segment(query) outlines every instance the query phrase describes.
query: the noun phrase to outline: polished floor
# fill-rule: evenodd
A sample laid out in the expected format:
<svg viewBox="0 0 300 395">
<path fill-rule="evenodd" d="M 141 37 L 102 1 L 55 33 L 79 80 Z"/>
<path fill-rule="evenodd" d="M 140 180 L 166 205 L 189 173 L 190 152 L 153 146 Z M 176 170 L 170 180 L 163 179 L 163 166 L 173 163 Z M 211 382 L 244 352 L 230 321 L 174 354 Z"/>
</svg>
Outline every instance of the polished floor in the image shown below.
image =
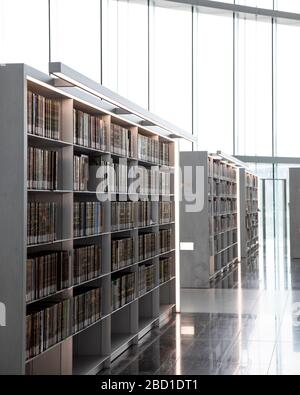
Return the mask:
<svg viewBox="0 0 300 395">
<path fill-rule="evenodd" d="M 132 374 L 165 375 L 169 374 L 184 375 L 280 375 L 288 374 L 300 375 L 300 262 L 289 262 L 287 248 L 272 245 L 264 247 L 259 256 L 242 263 L 243 269 L 239 266 L 232 274 L 214 284 L 214 288 L 207 290 L 181 290 L 181 314 L 177 314 L 169 324 L 148 334 L 139 347 L 133 347 L 116 360 L 110 369 L 101 373 L 114 375 L 123 374 L 128 375 Z"/>
</svg>

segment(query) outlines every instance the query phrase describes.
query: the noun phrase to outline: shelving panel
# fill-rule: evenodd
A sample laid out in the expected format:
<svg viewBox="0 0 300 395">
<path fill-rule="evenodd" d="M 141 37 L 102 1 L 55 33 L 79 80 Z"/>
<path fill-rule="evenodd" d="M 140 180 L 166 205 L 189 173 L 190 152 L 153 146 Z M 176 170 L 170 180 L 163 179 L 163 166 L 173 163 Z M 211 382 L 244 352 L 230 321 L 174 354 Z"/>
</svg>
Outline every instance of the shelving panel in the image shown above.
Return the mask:
<svg viewBox="0 0 300 395">
<path fill-rule="evenodd" d="M 18 322 L 14 329 L 7 331 L 0 342 L 2 350 L 9 356 L 6 361 L 0 361 L 0 372 L 23 374 L 94 374 L 104 367 L 108 367 L 111 361 L 132 344 L 137 344 L 138 340 L 155 324 L 159 324 L 160 314 L 174 311 L 175 301 L 175 218 L 164 224 L 159 224 L 159 202 L 167 199 L 175 203 L 174 181 L 171 179 L 168 191 L 153 193 L 136 193 L 136 199 L 152 199 L 155 223 L 128 229 L 111 230 L 111 202 L 103 202 L 104 218 L 102 232 L 74 237 L 73 205 L 75 201 L 96 202 L 98 197 L 113 197 L 115 201 L 131 198 L 133 193 L 96 193 L 97 184 L 94 179 L 88 185 L 88 190 L 74 191 L 73 158 L 75 154 L 85 154 L 92 160 L 96 158 L 103 158 L 108 161 L 116 161 L 125 156 L 111 151 L 110 142 L 107 151 L 83 146 L 74 142 L 73 108 L 104 118 L 107 123 L 109 136 L 111 122 L 129 129 L 136 138 L 141 134 L 164 146 L 169 162 L 169 167 L 159 161 L 150 161 L 139 159 L 137 145 L 132 158 L 125 157 L 129 166 L 140 165 L 149 169 L 154 163 L 161 172 L 173 171 L 175 164 L 175 143 L 170 139 L 159 135 L 147 129 L 123 120 L 113 114 L 96 107 L 94 101 L 88 102 L 84 94 L 77 99 L 78 92 L 76 88 L 70 95 L 62 89 L 53 88 L 49 76 L 38 72 L 24 65 L 7 65 L 0 70 L 0 81 L 6 96 L 0 93 L 0 103 L 9 105 L 10 111 L 6 113 L 0 110 L 3 121 L 3 137 L 6 142 L 2 144 L 0 163 L 10 168 L 18 166 L 18 173 L 14 168 L 14 176 L 8 171 L 0 190 L 5 192 L 5 196 L 14 196 L 9 203 L 1 198 L 1 205 L 6 204 L 7 212 L 3 218 L 7 223 L 18 224 L 17 232 L 9 233 L 2 239 L 7 248 L 0 252 L 1 261 L 13 261 L 10 270 L 16 264 L 17 282 L 15 277 L 0 264 L 0 278 L 6 278 L 8 283 L 17 286 L 17 290 L 9 289 L 1 282 L 0 299 L 7 303 L 8 311 L 8 322 Z M 101 315 L 99 319 L 88 324 L 32 358 L 26 360 L 25 323 L 26 309 L 41 304 L 59 299 L 68 298 L 71 302 L 69 314 L 71 328 L 73 299 L 81 291 L 88 291 L 92 287 L 100 287 L 102 291 L 101 298 Z M 25 304 L 26 264 L 27 254 L 43 254 L 63 250 L 70 251 L 73 263 L 74 248 L 88 246 L 93 244 L 100 245 L 102 249 L 101 257 L 102 269 L 99 275 L 29 303 Z M 152 257 L 139 261 L 136 244 L 133 264 L 115 271 L 111 271 L 111 241 L 115 238 L 131 235 L 137 243 L 138 234 L 156 232 L 172 229 L 169 248 L 161 251 L 157 243 Z M 134 300 L 114 311 L 111 310 L 111 277 L 129 269 L 137 274 L 138 265 L 149 262 L 153 260 L 156 270 L 155 286 L 144 295 L 136 295 Z M 27 90 L 52 100 L 58 100 L 61 104 L 61 137 L 57 139 L 27 133 Z M 27 189 L 26 168 L 27 146 L 56 151 L 58 155 L 58 184 L 56 190 L 36 189 Z M 27 199 L 44 202 L 53 201 L 57 203 L 58 210 L 55 223 L 57 232 L 56 240 L 28 245 L 26 239 L 27 212 L 25 210 Z M 172 254 L 174 258 L 171 278 L 163 284 L 159 284 L 159 258 Z M 13 351 L 6 346 L 8 341 L 16 346 Z M 1 235 L 7 232 L 1 227 Z M 11 251 L 18 251 L 13 256 Z M 137 293 L 137 276 L 135 287 Z M 14 180 L 13 187 L 10 180 Z"/>
</svg>

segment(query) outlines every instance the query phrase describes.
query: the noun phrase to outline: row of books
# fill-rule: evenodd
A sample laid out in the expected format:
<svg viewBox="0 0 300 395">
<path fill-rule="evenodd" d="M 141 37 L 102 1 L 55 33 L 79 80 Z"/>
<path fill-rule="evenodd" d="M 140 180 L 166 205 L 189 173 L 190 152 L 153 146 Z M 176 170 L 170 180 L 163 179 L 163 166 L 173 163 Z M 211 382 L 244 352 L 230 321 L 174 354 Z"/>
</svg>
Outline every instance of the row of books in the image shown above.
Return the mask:
<svg viewBox="0 0 300 395">
<path fill-rule="evenodd" d="M 99 116 L 94 116 L 76 109 L 73 110 L 74 124 L 74 144 L 83 146 L 99 150 L 106 151 L 108 150 L 108 131 L 109 125 L 104 119 Z"/>
<path fill-rule="evenodd" d="M 220 178 L 224 178 L 236 181 L 236 168 L 230 165 L 219 160 L 213 160 L 213 173 L 214 177 Z"/>
<path fill-rule="evenodd" d="M 160 253 L 164 253 L 169 251 L 173 248 L 172 243 L 173 234 L 172 229 L 163 229 L 165 230 L 160 230 L 159 235 L 159 249 Z"/>
<path fill-rule="evenodd" d="M 73 279 L 74 285 L 80 284 L 86 281 L 96 278 L 101 275 L 102 269 L 102 263 L 101 259 L 102 253 L 101 247 L 98 245 L 86 245 L 88 246 L 78 247 L 74 249 Z"/>
<path fill-rule="evenodd" d="M 44 302 L 38 307 L 33 307 L 29 309 L 26 318 L 26 359 L 34 357 L 40 354 L 61 341 L 67 338 L 70 334 L 70 313 L 71 299 L 61 301 Z"/>
<path fill-rule="evenodd" d="M 88 189 L 89 173 L 89 157 L 86 155 L 74 155 L 73 165 L 74 187 L 74 191 L 87 191 Z"/>
<path fill-rule="evenodd" d="M 101 288 L 93 288 L 93 289 L 83 292 L 73 297 L 73 310 L 72 333 L 74 334 L 81 330 L 98 321 L 101 317 L 101 311 L 102 295 Z"/>
<path fill-rule="evenodd" d="M 145 136 L 140 134 L 138 134 L 138 159 L 145 161 L 151 162 L 157 164 L 159 164 L 159 141 L 150 137 Z"/>
<path fill-rule="evenodd" d="M 113 177 L 110 184 L 111 188 L 111 192 L 116 193 L 122 193 L 126 194 L 128 191 L 128 169 L 127 165 L 115 163 L 112 163 Z"/>
<path fill-rule="evenodd" d="M 176 221 L 175 220 L 175 202 L 171 202 L 167 201 L 169 202 L 159 202 L 159 218 L 160 224 L 165 224 Z"/>
<path fill-rule="evenodd" d="M 136 221 L 136 212 L 135 214 L 136 202 L 111 202 L 111 230 L 114 231 L 125 229 L 134 228 Z"/>
<path fill-rule="evenodd" d="M 246 203 L 246 211 L 249 213 L 256 213 L 258 210 L 258 201 L 256 200 L 247 200 Z"/>
<path fill-rule="evenodd" d="M 146 233 L 144 234 L 140 234 L 138 240 L 138 260 L 141 261 L 148 259 L 156 255 L 157 253 L 157 247 L 158 233 Z"/>
<path fill-rule="evenodd" d="M 161 285 L 172 278 L 172 274 L 174 269 L 174 258 L 172 257 L 167 257 L 163 258 L 160 258 L 159 265 L 159 279 Z"/>
<path fill-rule="evenodd" d="M 212 194 L 215 196 L 236 196 L 237 192 L 237 184 L 235 183 L 230 182 L 221 180 L 222 181 L 218 182 L 214 181 L 212 184 Z"/>
<path fill-rule="evenodd" d="M 235 214 L 233 215 L 215 216 L 214 219 L 214 233 L 218 233 L 225 232 L 229 230 L 233 229 L 237 227 L 237 215 Z"/>
<path fill-rule="evenodd" d="M 28 245 L 31 245 L 55 241 L 57 237 L 56 232 L 57 205 L 57 204 L 53 202 L 29 202 L 27 205 L 27 241 Z"/>
<path fill-rule="evenodd" d="M 103 211 L 102 206 L 100 202 L 74 202 L 74 237 L 81 237 L 94 235 L 102 233 L 103 219 Z"/>
<path fill-rule="evenodd" d="M 246 199 L 251 201 L 258 200 L 258 189 L 256 188 L 250 187 L 246 187 Z"/>
<path fill-rule="evenodd" d="M 61 131 L 61 118 L 62 108 L 60 100 L 46 98 L 40 95 L 36 94 L 29 90 L 28 89 L 27 104 L 27 127 L 28 133 L 48 138 L 55 139 L 60 139 Z"/>
<path fill-rule="evenodd" d="M 44 253 L 40 255 L 27 258 L 26 271 L 26 302 L 31 302 L 41 298 L 46 297 L 71 286 L 71 253 L 68 251 L 60 251 L 58 252 Z"/>
<path fill-rule="evenodd" d="M 212 201 L 213 207 L 213 212 L 217 214 L 229 214 L 237 211 L 237 201 L 236 199 L 218 198 L 214 198 L 213 203 Z"/>
<path fill-rule="evenodd" d="M 132 131 L 117 124 L 111 123 L 111 130 L 110 128 L 111 136 L 111 152 L 125 157 L 129 157 L 134 158 L 136 151 L 136 139 Z"/>
<path fill-rule="evenodd" d="M 152 225 L 156 224 L 155 223 L 154 218 L 153 205 L 151 201 L 140 201 L 136 203 L 137 207 L 137 217 L 136 226 L 140 227 L 144 227 Z"/>
<path fill-rule="evenodd" d="M 136 295 L 136 285 L 135 287 L 136 276 L 134 272 L 130 273 L 125 273 L 120 276 L 113 279 L 111 284 L 112 288 L 111 287 L 112 297 L 112 311 L 113 311 L 129 303 L 135 299 Z"/>
<path fill-rule="evenodd" d="M 58 153 L 55 151 L 51 151 L 32 147 L 28 147 L 27 168 L 27 186 L 29 189 L 54 190 L 58 188 Z"/>
<path fill-rule="evenodd" d="M 221 270 L 221 269 L 225 267 L 229 264 L 232 263 L 238 259 L 238 246 L 236 245 L 232 245 L 234 246 L 231 246 L 227 249 L 223 251 L 219 252 L 215 255 L 215 271 Z"/>
<path fill-rule="evenodd" d="M 111 247 L 111 270 L 114 271 L 125 267 L 133 263 L 134 255 L 134 239 L 132 238 L 122 238 L 124 239 L 120 239 L 112 240 Z"/>
<path fill-rule="evenodd" d="M 252 174 L 248 173 L 246 173 L 246 187 L 249 187 L 257 189 L 258 188 L 259 178 L 256 176 Z"/>
<path fill-rule="evenodd" d="M 151 263 L 149 264 L 143 264 L 138 267 L 138 282 L 139 296 L 143 295 L 147 292 L 148 292 L 155 287 L 155 269 L 154 265 Z"/>
<path fill-rule="evenodd" d="M 170 152 L 169 147 L 170 149 L 170 144 L 166 142 L 162 141 L 160 141 L 159 148 L 159 155 L 160 153 L 159 162 L 162 165 L 169 166 L 170 164 Z"/>
</svg>

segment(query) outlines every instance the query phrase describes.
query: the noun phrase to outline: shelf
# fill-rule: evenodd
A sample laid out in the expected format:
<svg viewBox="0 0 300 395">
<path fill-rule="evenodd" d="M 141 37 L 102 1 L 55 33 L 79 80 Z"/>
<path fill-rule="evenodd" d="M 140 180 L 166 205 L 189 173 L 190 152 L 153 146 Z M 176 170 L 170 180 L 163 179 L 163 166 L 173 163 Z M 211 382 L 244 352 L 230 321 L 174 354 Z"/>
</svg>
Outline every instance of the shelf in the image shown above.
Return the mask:
<svg viewBox="0 0 300 395">
<path fill-rule="evenodd" d="M 164 305 L 160 305 L 160 316 L 168 313 L 177 305 L 174 304 L 162 304 Z"/>
<path fill-rule="evenodd" d="M 74 241 L 79 240 L 98 237 L 105 235 L 110 234 L 110 232 L 102 232 L 102 233 L 85 236 L 75 237 L 73 239 Z"/>
<path fill-rule="evenodd" d="M 117 309 L 112 311 L 111 312 L 110 314 L 112 315 L 120 311 L 126 307 L 130 306 L 132 304 L 138 300 L 140 298 L 136 297 L 135 299 L 129 302 Z"/>
<path fill-rule="evenodd" d="M 111 346 L 112 354 L 114 353 L 123 346 L 124 346 L 134 339 L 138 335 L 134 334 L 117 334 L 113 333 L 112 335 L 111 342 Z"/>
<path fill-rule="evenodd" d="M 74 240 L 72 239 L 74 238 L 70 238 L 66 239 L 62 239 L 54 241 L 43 243 L 35 244 L 31 245 L 27 245 L 27 247 L 28 249 L 40 247 L 47 246 L 49 246 L 66 242 Z"/>
<path fill-rule="evenodd" d="M 72 289 L 74 287 L 72 286 L 67 288 L 66 288 L 62 290 L 56 292 L 52 294 L 42 297 L 38 299 L 36 299 L 32 301 L 26 302 L 26 306 L 28 306 L 32 305 L 36 303 L 38 303 L 47 299 L 51 299 L 52 298 L 60 295 Z"/>
<path fill-rule="evenodd" d="M 87 355 L 85 356 L 75 356 L 73 359 L 73 375 L 96 375 L 99 371 L 102 365 L 110 359 L 110 356 Z"/>
<path fill-rule="evenodd" d="M 66 147 L 73 146 L 73 144 L 72 143 L 60 140 L 53 139 L 41 136 L 31 134 L 27 133 L 29 142 L 31 141 L 36 142 L 43 145 L 43 147 L 48 148 L 62 147 Z"/>
<path fill-rule="evenodd" d="M 77 144 L 73 144 L 75 154 L 76 153 L 82 153 L 89 154 L 94 156 L 105 155 L 110 155 L 110 153 L 108 151 L 104 151 L 88 147 L 82 146 Z"/>
<path fill-rule="evenodd" d="M 137 265 L 139 263 L 133 263 L 129 265 L 123 267 L 110 272 L 111 276 L 112 275 L 121 271 L 130 269 L 131 268 Z"/>
<path fill-rule="evenodd" d="M 165 286 L 166 285 L 171 282 L 175 280 L 177 278 L 174 276 L 173 275 L 170 279 L 160 284 L 159 283 L 159 287 Z"/>
<path fill-rule="evenodd" d="M 154 317 L 156 318 L 151 317 L 151 318 L 140 317 L 139 320 L 139 332 L 143 331 L 148 327 L 156 323 L 159 319 L 159 317 Z"/>
<path fill-rule="evenodd" d="M 62 194 L 67 193 L 65 194 L 72 193 L 74 192 L 71 190 L 52 190 L 36 189 L 27 189 L 27 192 L 30 193 L 51 193 Z"/>
<path fill-rule="evenodd" d="M 101 316 L 98 320 L 91 324 L 79 330 L 71 335 L 71 337 L 77 336 L 83 332 L 98 324 L 102 321 L 108 318 L 109 318 L 109 314 Z"/>
</svg>

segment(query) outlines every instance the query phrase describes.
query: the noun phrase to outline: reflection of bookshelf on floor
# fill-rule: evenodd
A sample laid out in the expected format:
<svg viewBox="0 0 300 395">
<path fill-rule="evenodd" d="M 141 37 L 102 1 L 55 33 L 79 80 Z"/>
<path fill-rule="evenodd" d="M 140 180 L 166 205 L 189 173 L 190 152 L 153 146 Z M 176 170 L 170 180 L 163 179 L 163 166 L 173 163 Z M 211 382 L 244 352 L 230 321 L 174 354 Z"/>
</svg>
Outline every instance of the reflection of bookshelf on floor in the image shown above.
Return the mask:
<svg viewBox="0 0 300 395">
<path fill-rule="evenodd" d="M 3 123 L 0 164 L 7 169 L 0 186 L 1 206 L 5 206 L 5 213 L 0 224 L 3 246 L 0 251 L 0 261 L 10 263 L 0 266 L 0 299 L 7 302 L 10 322 L 20 323 L 14 327 L 5 328 L 0 340 L 0 349 L 8 358 L 0 358 L 0 373 L 29 374 L 96 374 L 133 343 L 137 344 L 140 338 L 175 311 L 175 279 L 176 271 L 174 167 L 175 163 L 175 143 L 164 129 L 158 126 L 153 129 L 135 124 L 102 107 L 102 101 L 89 103 L 85 95 L 72 88 L 69 92 L 49 85 L 49 76 L 22 65 L 8 65 L 0 69 L 0 84 L 3 88 L 0 93 L 0 116 Z M 110 167 L 118 170 L 112 190 L 97 189 L 100 180 L 110 175 Z M 133 181 L 129 176 L 134 167 L 141 166 L 142 188 L 135 191 L 130 190 Z M 113 201 L 98 201 L 96 191 L 105 195 L 113 195 Z M 98 177 L 97 170 L 103 165 L 104 172 Z M 130 192 L 138 201 L 129 201 Z M 120 168 L 119 159 L 125 161 Z M 9 221 L 11 233 L 6 228 Z"/>
</svg>

